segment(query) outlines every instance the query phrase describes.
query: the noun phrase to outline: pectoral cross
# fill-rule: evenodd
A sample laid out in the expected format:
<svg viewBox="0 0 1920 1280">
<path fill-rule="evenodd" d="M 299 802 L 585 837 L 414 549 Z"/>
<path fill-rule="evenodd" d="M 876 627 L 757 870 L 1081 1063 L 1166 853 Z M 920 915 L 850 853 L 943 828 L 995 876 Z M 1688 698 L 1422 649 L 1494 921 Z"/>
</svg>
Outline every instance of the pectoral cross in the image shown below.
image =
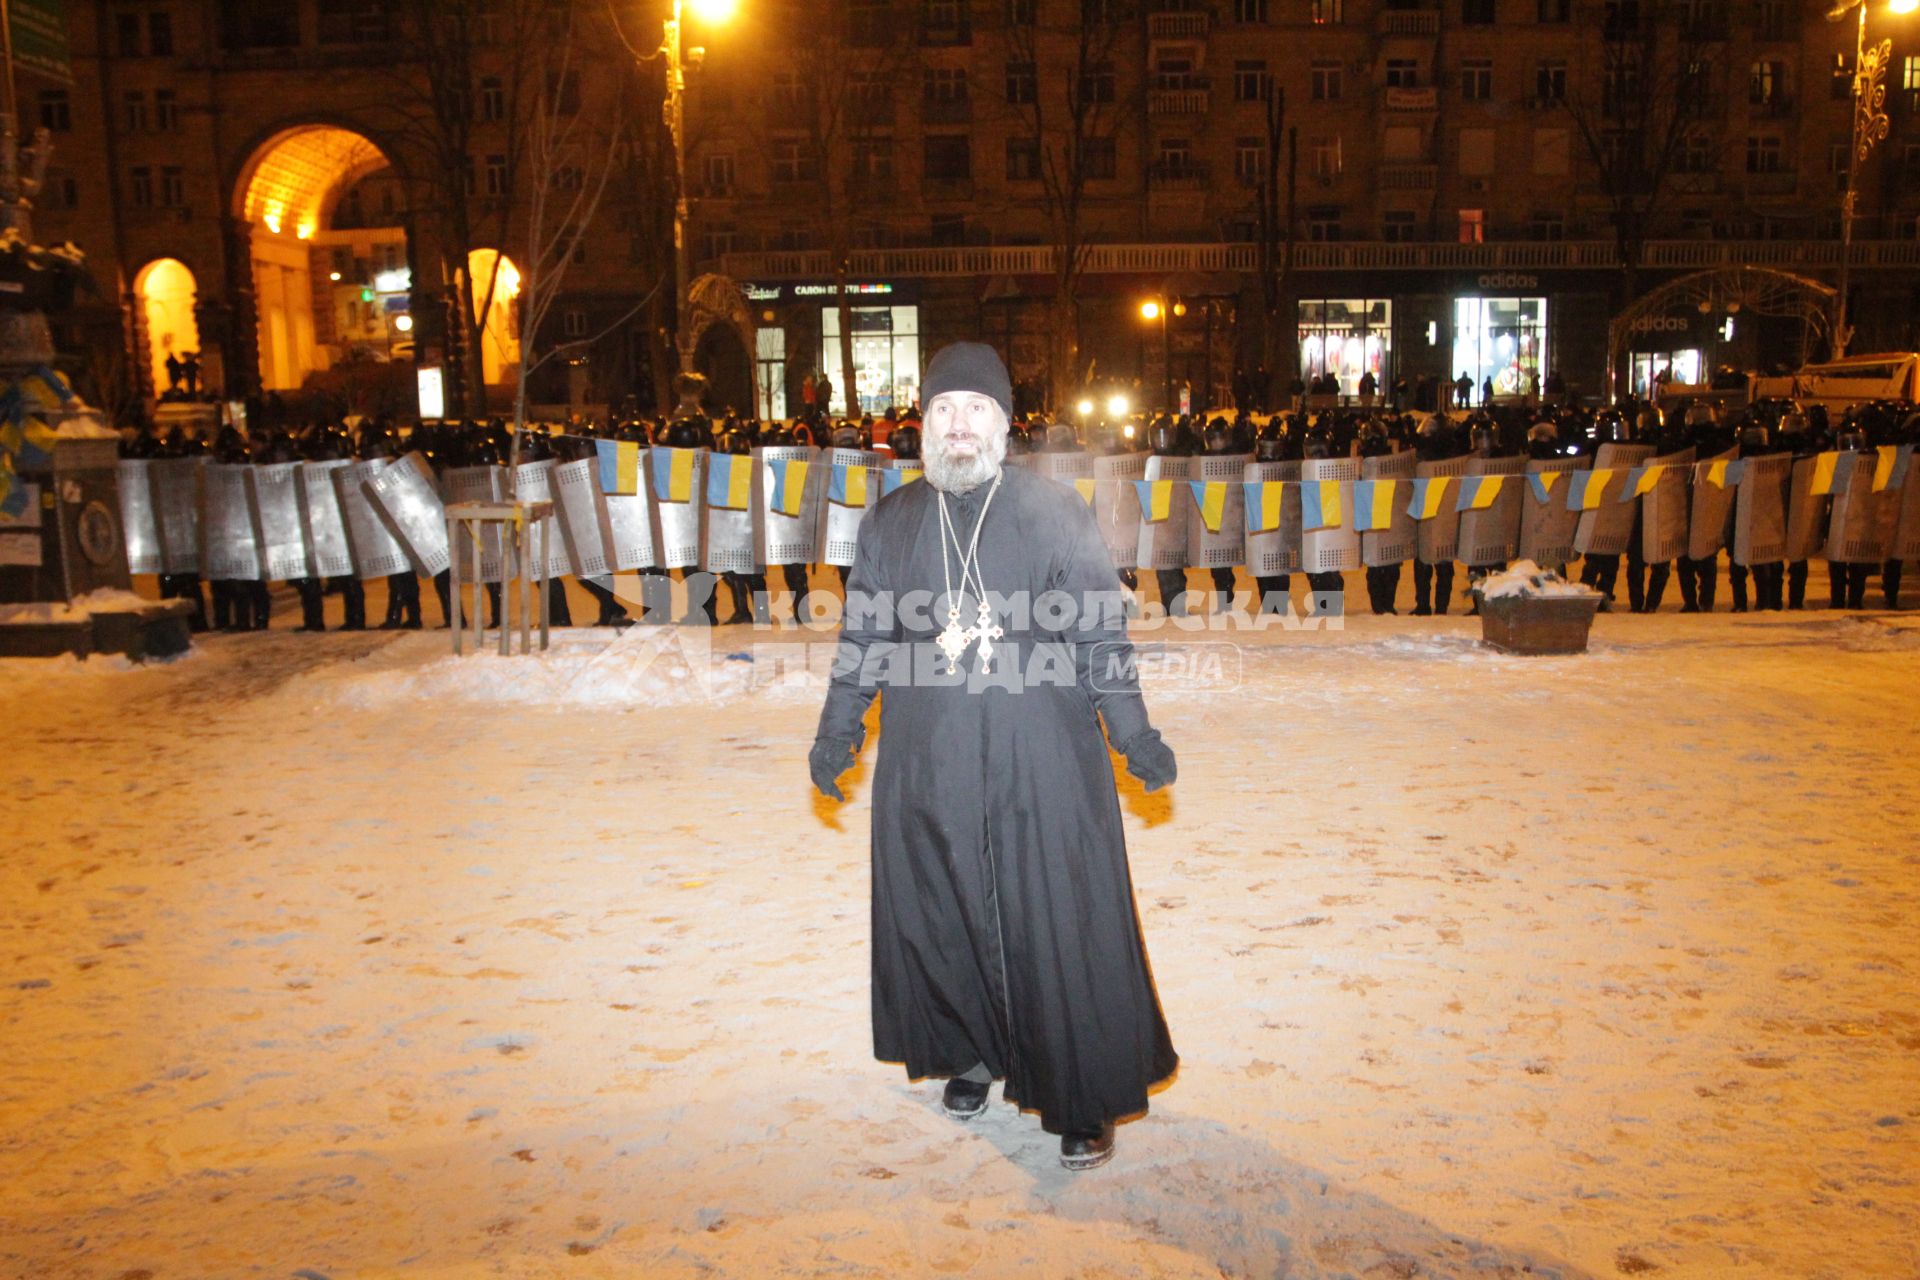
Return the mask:
<svg viewBox="0 0 1920 1280">
<path fill-rule="evenodd" d="M 936 638 L 935 644 L 949 661 L 949 674 L 957 672 L 960 658 L 974 637 L 974 631 L 960 627 L 960 611 L 956 604 L 948 609 L 947 624 Z"/>
<path fill-rule="evenodd" d="M 979 606 L 977 624 L 966 632 L 967 637 L 979 640 L 982 664 L 980 669 L 982 674 L 991 674 L 992 640 L 1003 637 L 1004 631 L 994 620 L 990 605 L 983 599 Z"/>
</svg>

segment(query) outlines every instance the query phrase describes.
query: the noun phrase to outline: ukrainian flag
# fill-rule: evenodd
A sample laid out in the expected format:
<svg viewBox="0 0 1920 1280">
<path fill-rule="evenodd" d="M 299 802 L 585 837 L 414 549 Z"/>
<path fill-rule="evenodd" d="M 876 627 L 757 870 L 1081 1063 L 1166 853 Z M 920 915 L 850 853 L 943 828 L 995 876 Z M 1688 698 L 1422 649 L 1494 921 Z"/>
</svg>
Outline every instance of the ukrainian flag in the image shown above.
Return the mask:
<svg viewBox="0 0 1920 1280">
<path fill-rule="evenodd" d="M 1090 507 L 1095 504 L 1096 482 L 1093 478 L 1077 478 L 1072 481 L 1073 487 L 1086 504 Z"/>
<path fill-rule="evenodd" d="M 600 485 L 603 493 L 629 495 L 638 493 L 638 473 L 640 446 L 634 442 L 595 440 Z"/>
<path fill-rule="evenodd" d="M 870 468 L 862 464 L 834 463 L 829 488 L 829 500 L 844 506 L 866 507 L 868 499 L 868 473 Z"/>
<path fill-rule="evenodd" d="M 0 453 L 12 454 L 14 465 L 43 468 L 50 467 L 57 431 L 39 418 L 20 409 L 16 398 L 9 408 L 18 415 L 0 425 Z M 5 414 L 9 409 L 0 407 L 0 414 Z"/>
<path fill-rule="evenodd" d="M 1899 489 L 1903 487 L 1914 446 L 1879 446 L 1872 485 L 1873 492 L 1882 492 L 1889 488 Z"/>
<path fill-rule="evenodd" d="M 1207 531 L 1211 533 L 1220 532 L 1224 516 L 1224 506 L 1227 484 L 1221 481 L 1189 481 L 1193 497 Z"/>
<path fill-rule="evenodd" d="M 1314 481 L 1302 481 L 1303 530 L 1314 530 L 1324 528 L 1336 528 L 1342 525 L 1344 517 L 1340 481 L 1323 479 Z"/>
<path fill-rule="evenodd" d="M 710 456 L 706 482 L 707 503 L 709 507 L 739 510 L 749 509 L 751 505 L 751 483 L 753 459 L 746 455 L 716 454 Z"/>
<path fill-rule="evenodd" d="M 1601 504 L 1607 486 L 1615 473 L 1614 467 L 1569 473 L 1569 488 L 1566 509 L 1570 511 L 1588 511 L 1597 509 Z"/>
<path fill-rule="evenodd" d="M 885 469 L 880 472 L 883 497 L 893 492 L 904 485 L 919 479 L 923 473 L 919 468 L 896 468 L 894 469 Z"/>
<path fill-rule="evenodd" d="M 1392 479 L 1358 480 L 1354 483 L 1353 500 L 1357 529 L 1363 532 L 1385 530 L 1391 527 L 1397 481 Z"/>
<path fill-rule="evenodd" d="M 1716 459 L 1707 464 L 1706 480 L 1715 487 L 1724 489 L 1728 482 L 1728 472 L 1731 460 L 1725 459 Z"/>
<path fill-rule="evenodd" d="M 1169 480 L 1134 480 L 1134 484 L 1144 520 L 1149 523 L 1157 523 L 1166 520 L 1170 513 L 1173 482 Z"/>
<path fill-rule="evenodd" d="M 1629 469 L 1626 483 L 1616 501 L 1624 503 L 1650 492 L 1656 487 L 1666 468 L 1665 463 Z"/>
<path fill-rule="evenodd" d="M 659 502 L 687 503 L 692 501 L 692 473 L 697 450 L 661 447 L 655 446 L 650 452 L 655 496 Z"/>
<path fill-rule="evenodd" d="M 1285 481 L 1254 481 L 1243 483 L 1245 517 L 1248 534 L 1269 533 L 1279 528 Z"/>
<path fill-rule="evenodd" d="M 27 486 L 19 482 L 5 456 L 0 453 L 0 518 L 17 519 L 28 513 L 29 491 Z"/>
<path fill-rule="evenodd" d="M 1534 500 L 1543 506 L 1549 503 L 1553 486 L 1564 473 L 1555 471 L 1531 473 L 1527 477 Z"/>
<path fill-rule="evenodd" d="M 1460 493 L 1455 506 L 1456 511 L 1482 510 L 1491 506 L 1502 490 L 1504 475 L 1462 477 Z"/>
<path fill-rule="evenodd" d="M 803 460 L 769 459 L 774 481 L 770 504 L 773 511 L 790 517 L 799 515 L 802 509 L 809 462 Z"/>
<path fill-rule="evenodd" d="M 1443 499 L 1451 477 L 1416 478 L 1411 482 L 1413 495 L 1407 512 L 1416 520 L 1426 520 L 1437 516 L 1443 508 Z"/>
<path fill-rule="evenodd" d="M 1842 455 L 1834 451 L 1826 451 L 1815 456 L 1810 492 L 1814 496 L 1822 496 L 1845 491 L 1846 485 L 1841 476 L 1840 462 Z"/>
</svg>

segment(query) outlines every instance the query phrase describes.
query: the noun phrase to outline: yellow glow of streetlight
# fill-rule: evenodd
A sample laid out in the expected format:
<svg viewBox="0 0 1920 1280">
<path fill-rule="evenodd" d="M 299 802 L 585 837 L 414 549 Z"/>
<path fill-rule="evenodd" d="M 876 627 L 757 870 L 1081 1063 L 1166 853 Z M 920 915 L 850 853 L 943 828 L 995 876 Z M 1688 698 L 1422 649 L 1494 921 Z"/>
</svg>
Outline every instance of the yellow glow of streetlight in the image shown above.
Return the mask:
<svg viewBox="0 0 1920 1280">
<path fill-rule="evenodd" d="M 1182 302 L 1177 302 L 1173 305 L 1172 314 L 1176 317 L 1184 317 L 1187 312 L 1186 305 Z M 1916 0 L 1916 3 L 1920 3 L 1920 0 Z"/>
<path fill-rule="evenodd" d="M 1920 0 L 1890 0 L 1889 7 L 1890 12 L 1897 15 L 1908 15 L 1920 10 Z"/>
<path fill-rule="evenodd" d="M 1150 321 L 1158 318 L 1160 314 L 1160 304 L 1154 300 L 1147 300 L 1140 303 L 1139 312 L 1143 319 Z"/>
<path fill-rule="evenodd" d="M 1079 400 L 1076 407 L 1079 416 L 1084 417 L 1089 416 L 1093 411 L 1095 406 L 1093 400 L 1086 398 Z"/>
<path fill-rule="evenodd" d="M 737 13 L 737 0 L 691 0 L 691 7 L 694 17 L 702 23 L 713 25 L 723 24 L 731 21 Z"/>
<path fill-rule="evenodd" d="M 414 326 L 410 314 L 400 313 L 394 318 L 394 326 L 396 330 L 403 333 L 410 332 Z"/>
<path fill-rule="evenodd" d="M 1116 418 L 1124 417 L 1129 409 L 1129 403 L 1127 397 L 1123 395 L 1117 394 L 1110 397 L 1107 403 L 1107 409 L 1109 416 Z"/>
</svg>

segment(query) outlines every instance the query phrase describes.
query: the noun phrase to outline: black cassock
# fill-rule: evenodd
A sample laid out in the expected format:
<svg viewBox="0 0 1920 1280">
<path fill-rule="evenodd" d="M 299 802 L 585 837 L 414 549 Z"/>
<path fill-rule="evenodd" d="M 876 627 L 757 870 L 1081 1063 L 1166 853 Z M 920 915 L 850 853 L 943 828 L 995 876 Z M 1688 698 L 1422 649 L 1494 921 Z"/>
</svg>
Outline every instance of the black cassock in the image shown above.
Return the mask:
<svg viewBox="0 0 1920 1280">
<path fill-rule="evenodd" d="M 904 1062 L 910 1077 L 959 1075 L 981 1062 L 1006 1081 L 1006 1098 L 1039 1113 L 1048 1132 L 1081 1130 L 1146 1109 L 1148 1086 L 1171 1075 L 1178 1063 L 1154 991 L 1136 914 L 1111 763 L 1099 719 L 1117 748 L 1149 726 L 1132 667 L 1120 582 L 1088 506 L 1071 487 L 1011 465 L 1005 469 L 980 534 L 977 564 L 988 596 L 1026 595 L 1034 609 L 1000 612 L 990 675 L 980 676 L 978 645 L 964 653 L 957 677 L 932 642 L 947 616 L 926 601 L 944 592 L 938 491 L 925 481 L 906 484 L 882 500 L 864 520 L 848 585 L 849 608 L 818 733 L 859 744 L 866 706 L 881 692 L 880 739 L 872 793 L 872 1000 L 876 1058 Z M 964 548 L 991 484 L 946 499 L 950 521 Z M 876 598 L 902 606 L 858 616 Z M 961 611 L 963 627 L 978 620 L 971 597 Z M 949 577 L 959 586 L 958 556 L 947 551 Z"/>
</svg>

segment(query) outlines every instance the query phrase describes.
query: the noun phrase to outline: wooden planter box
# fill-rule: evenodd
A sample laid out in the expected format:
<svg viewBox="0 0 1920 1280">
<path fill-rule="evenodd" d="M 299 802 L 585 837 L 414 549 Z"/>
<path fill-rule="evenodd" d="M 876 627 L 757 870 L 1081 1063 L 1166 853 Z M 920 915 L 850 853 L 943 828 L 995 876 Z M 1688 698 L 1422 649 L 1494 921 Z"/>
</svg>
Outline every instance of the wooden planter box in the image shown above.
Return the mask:
<svg viewBox="0 0 1920 1280">
<path fill-rule="evenodd" d="M 1511 596 L 1484 598 L 1476 594 L 1485 643 L 1504 652 L 1525 655 L 1581 654 L 1587 650 L 1590 627 L 1603 597 L 1597 594 L 1585 597 L 1561 596 Z"/>
</svg>

